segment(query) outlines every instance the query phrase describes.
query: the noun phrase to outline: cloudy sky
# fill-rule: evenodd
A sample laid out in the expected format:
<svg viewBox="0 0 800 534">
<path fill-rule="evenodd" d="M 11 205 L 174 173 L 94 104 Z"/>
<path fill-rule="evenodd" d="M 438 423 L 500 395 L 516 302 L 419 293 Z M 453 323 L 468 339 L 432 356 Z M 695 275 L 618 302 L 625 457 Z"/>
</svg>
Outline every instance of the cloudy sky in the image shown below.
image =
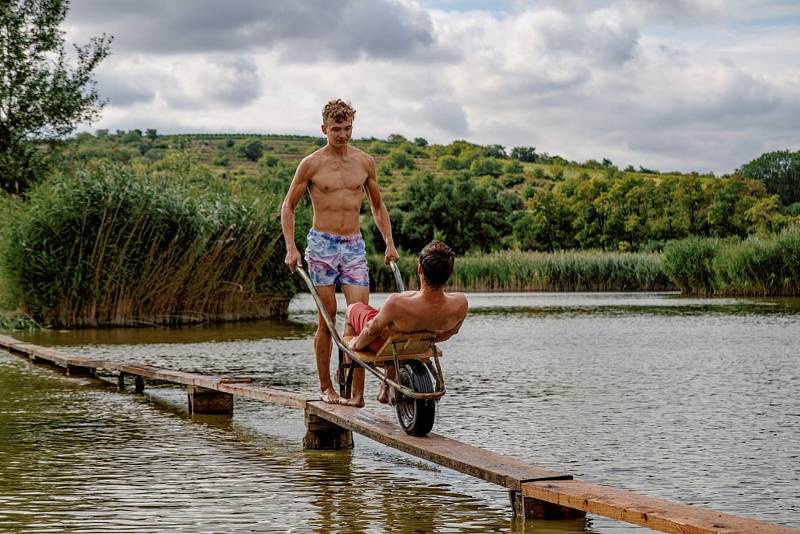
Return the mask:
<svg viewBox="0 0 800 534">
<path fill-rule="evenodd" d="M 608 158 L 621 167 L 629 164 L 664 170 L 730 172 L 765 151 L 800 148 L 800 0 L 570 0 L 554 1 L 402 0 L 113 0 L 73 0 L 65 26 L 67 41 L 82 44 L 99 33 L 113 34 L 112 54 L 97 71 L 98 89 L 109 100 L 101 120 L 89 129 L 157 128 L 161 133 L 198 132 L 233 132 L 319 134 L 320 110 L 326 101 L 337 96 L 351 101 L 357 110 L 354 136 L 386 138 L 391 132 L 444 144 L 458 138 L 481 144 L 524 146 L 576 160 Z"/>
</svg>

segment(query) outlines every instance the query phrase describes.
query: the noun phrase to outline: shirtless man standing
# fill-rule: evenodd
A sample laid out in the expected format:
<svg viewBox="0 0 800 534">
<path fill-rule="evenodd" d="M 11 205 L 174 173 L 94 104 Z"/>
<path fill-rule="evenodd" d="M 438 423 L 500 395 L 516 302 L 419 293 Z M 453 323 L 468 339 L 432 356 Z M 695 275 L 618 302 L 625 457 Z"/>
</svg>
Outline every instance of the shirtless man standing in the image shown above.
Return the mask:
<svg viewBox="0 0 800 534">
<path fill-rule="evenodd" d="M 364 152 L 349 145 L 355 111 L 348 103 L 336 98 L 327 103 L 322 112 L 322 132 L 327 136 L 327 145 L 301 160 L 282 205 L 281 222 L 287 252 L 285 262 L 291 270 L 302 265 L 300 254 L 295 243 L 295 208 L 308 189 L 313 208 L 313 224 L 308 236 L 305 254 L 309 275 L 329 316 L 335 319 L 336 309 L 335 286 L 339 284 L 348 304 L 358 302 L 369 303 L 369 281 L 364 242 L 360 233 L 359 217 L 362 199 L 362 189 L 366 193 L 375 222 L 386 243 L 385 262 L 399 259 L 393 240 L 389 214 L 383 202 L 377 183 L 374 159 Z M 339 403 L 340 399 L 333 387 L 330 375 L 331 336 L 320 313 L 314 344 L 322 400 L 329 403 Z"/>
<path fill-rule="evenodd" d="M 453 272 L 455 253 L 442 241 L 432 241 L 420 251 L 417 271 L 420 281 L 420 290 L 390 294 L 379 311 L 365 303 L 356 303 L 348 305 L 344 336 L 356 335 L 347 345 L 354 350 L 369 350 L 375 353 L 381 348 L 385 340 L 395 332 L 431 331 L 436 333 L 436 342 L 447 340 L 458 332 L 468 312 L 468 301 L 463 293 L 446 293 L 443 287 Z M 358 366 L 353 372 L 352 398 L 341 403 L 359 407 L 363 406 L 364 369 Z M 388 403 L 388 391 L 382 383 L 378 398 L 379 402 Z M 393 366 L 387 368 L 387 377 L 394 378 L 395 370 Z"/>
</svg>

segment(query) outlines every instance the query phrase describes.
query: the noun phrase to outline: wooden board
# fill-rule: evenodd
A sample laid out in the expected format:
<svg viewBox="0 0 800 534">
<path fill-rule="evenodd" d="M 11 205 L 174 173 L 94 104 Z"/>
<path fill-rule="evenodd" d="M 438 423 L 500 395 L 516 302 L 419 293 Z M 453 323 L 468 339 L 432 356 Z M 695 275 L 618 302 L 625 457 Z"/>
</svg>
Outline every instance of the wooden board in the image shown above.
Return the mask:
<svg viewBox="0 0 800 534">
<path fill-rule="evenodd" d="M 769 534 L 800 534 L 799 530 L 760 521 L 735 516 L 667 500 L 644 496 L 630 492 L 577 480 L 545 481 L 527 482 L 522 484 L 522 495 L 626 522 L 635 524 L 659 531 L 677 534 L 709 534 L 713 533 L 730 534 L 758 533 Z"/>
<path fill-rule="evenodd" d="M 119 371 L 131 375 L 140 376 L 147 379 L 203 388 L 265 401 L 293 408 L 304 409 L 308 400 L 318 400 L 318 396 L 292 391 L 268 387 L 217 376 L 211 376 L 179 371 L 147 365 L 125 364 L 118 364 Z"/>
<path fill-rule="evenodd" d="M 426 360 L 433 355 L 435 334 L 431 332 L 420 332 L 412 334 L 404 334 L 396 335 L 385 341 L 380 350 L 376 353 L 365 350 L 360 350 L 352 351 L 365 363 L 387 363 L 393 361 L 392 344 L 396 344 L 397 356 L 398 361 L 413 360 Z M 341 340 L 346 344 L 356 336 L 344 336 Z M 442 356 L 441 350 L 436 349 L 437 355 Z"/>
<path fill-rule="evenodd" d="M 571 479 L 570 475 L 563 474 L 504 455 L 489 451 L 433 433 L 423 437 L 414 437 L 404 433 L 395 419 L 357 408 L 320 402 L 308 402 L 307 411 L 345 428 L 364 435 L 380 443 L 454 470 L 515 490 L 519 490 L 523 481 L 534 480 Z"/>
<path fill-rule="evenodd" d="M 60 352 L 54 349 L 21 342 L 13 337 L 0 335 L 0 347 L 32 357 L 47 361 L 64 368 L 79 367 L 119 372 L 151 380 L 167 382 L 187 386 L 197 386 L 218 391 L 269 402 L 293 408 L 304 409 L 308 400 L 319 400 L 316 395 L 258 385 L 225 377 L 202 375 L 148 365 L 136 364 L 129 364 L 79 357 Z"/>
</svg>

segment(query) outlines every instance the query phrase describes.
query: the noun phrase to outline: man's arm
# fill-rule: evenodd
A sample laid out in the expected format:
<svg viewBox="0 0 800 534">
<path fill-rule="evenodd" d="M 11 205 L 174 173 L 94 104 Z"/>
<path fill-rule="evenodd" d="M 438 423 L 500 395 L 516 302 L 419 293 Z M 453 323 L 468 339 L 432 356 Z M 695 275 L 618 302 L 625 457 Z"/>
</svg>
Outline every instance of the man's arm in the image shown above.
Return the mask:
<svg viewBox="0 0 800 534">
<path fill-rule="evenodd" d="M 394 244 L 390 219 L 388 211 L 384 203 L 378 186 L 375 167 L 375 163 L 373 157 L 367 156 L 367 179 L 364 187 L 367 195 L 373 217 L 386 245 L 385 258 L 386 265 L 390 261 L 397 261 L 399 257 Z"/>
<path fill-rule="evenodd" d="M 296 265 L 302 266 L 302 262 L 300 254 L 295 243 L 295 210 L 300 200 L 306 192 L 311 177 L 310 168 L 310 164 L 308 158 L 304 158 L 298 166 L 281 207 L 281 223 L 286 250 L 285 262 L 293 272 Z"/>
<path fill-rule="evenodd" d="M 348 343 L 349 348 L 355 350 L 362 350 L 379 337 L 383 330 L 392 323 L 393 306 L 391 302 L 390 297 L 381 308 L 376 316 L 372 320 L 368 321 L 361 332 Z"/>
<path fill-rule="evenodd" d="M 446 340 L 450 338 L 456 334 L 460 329 L 463 323 L 463 318 L 457 325 L 449 330 L 445 331 L 438 332 L 435 339 L 435 342 L 441 342 Z"/>
<path fill-rule="evenodd" d="M 438 332 L 435 341 L 438 342 L 444 341 L 455 335 L 460 329 L 466 317 L 468 309 L 468 302 L 466 298 L 463 294 L 454 294 L 456 295 L 460 295 L 460 300 L 458 310 L 453 314 L 457 316 L 460 315 L 461 319 L 454 327 L 446 331 Z"/>
</svg>

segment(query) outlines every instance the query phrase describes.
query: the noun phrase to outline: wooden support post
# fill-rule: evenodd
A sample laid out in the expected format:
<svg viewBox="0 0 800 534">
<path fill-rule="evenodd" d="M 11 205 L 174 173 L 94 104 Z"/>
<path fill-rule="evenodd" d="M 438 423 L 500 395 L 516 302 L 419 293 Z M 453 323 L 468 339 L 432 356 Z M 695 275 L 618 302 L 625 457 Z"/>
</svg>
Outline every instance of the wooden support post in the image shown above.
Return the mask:
<svg viewBox="0 0 800 534">
<path fill-rule="evenodd" d="M 352 432 L 311 413 L 306 410 L 305 415 L 306 433 L 303 439 L 303 445 L 304 449 L 328 449 L 333 450 L 344 449 L 353 447 L 353 441 Z"/>
<path fill-rule="evenodd" d="M 530 497 L 526 497 L 519 491 L 513 490 L 509 490 L 509 495 L 512 507 L 513 515 L 528 519 L 569 519 L 584 518 L 586 513 L 583 511 L 567 507 L 541 500 Z"/>
<path fill-rule="evenodd" d="M 93 376 L 95 373 L 95 369 L 93 368 L 74 365 L 66 365 L 66 372 L 67 376 Z"/>
<path fill-rule="evenodd" d="M 145 384 L 144 378 L 141 376 L 136 376 L 135 379 L 135 383 L 134 392 L 137 393 L 142 393 L 144 392 Z"/>
<path fill-rule="evenodd" d="M 228 415 L 233 413 L 233 395 L 231 394 L 208 389 L 197 386 L 187 386 L 188 406 L 189 412 L 193 414 L 218 415 Z"/>
<path fill-rule="evenodd" d="M 120 371 L 118 375 L 117 383 L 118 389 L 118 391 L 124 391 L 125 387 L 125 373 Z"/>
</svg>

